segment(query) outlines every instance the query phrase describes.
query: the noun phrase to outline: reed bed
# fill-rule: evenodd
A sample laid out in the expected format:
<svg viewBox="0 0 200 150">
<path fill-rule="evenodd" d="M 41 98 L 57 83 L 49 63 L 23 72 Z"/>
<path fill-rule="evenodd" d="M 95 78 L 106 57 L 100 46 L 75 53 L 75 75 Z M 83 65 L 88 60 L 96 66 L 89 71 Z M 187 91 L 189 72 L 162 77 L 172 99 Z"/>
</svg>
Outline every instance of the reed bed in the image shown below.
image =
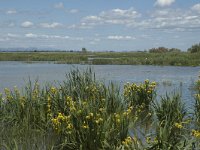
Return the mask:
<svg viewBox="0 0 200 150">
<path fill-rule="evenodd" d="M 156 83 L 146 80 L 141 84 L 129 83 L 125 84 L 123 90 L 114 83 L 107 84 L 97 81 L 94 74 L 90 68 L 85 71 L 81 71 L 77 70 L 73 70 L 66 76 L 66 80 L 62 82 L 59 86 L 50 86 L 40 87 L 39 82 L 31 83 L 22 90 L 18 90 L 16 86 L 13 91 L 6 88 L 4 92 L 0 95 L 0 149 L 69 149 L 92 150 L 96 149 L 103 150 L 122 150 L 126 149 L 147 150 L 176 150 L 180 149 L 189 150 L 196 150 L 200 148 L 200 95 L 200 81 L 197 81 L 194 107 L 194 111 L 191 117 L 182 100 L 180 95 L 176 94 L 171 96 L 167 95 L 158 100 L 156 97 Z"/>
<path fill-rule="evenodd" d="M 195 53 L 185 52 L 169 52 L 161 53 L 139 52 L 85 52 L 87 53 L 79 52 L 0 52 L 0 61 L 23 61 L 27 62 L 38 61 L 52 61 L 56 63 L 71 64 L 88 64 L 101 65 L 105 64 L 126 65 L 158 65 L 167 66 L 165 65 L 172 66 L 200 66 L 200 52 Z"/>
</svg>

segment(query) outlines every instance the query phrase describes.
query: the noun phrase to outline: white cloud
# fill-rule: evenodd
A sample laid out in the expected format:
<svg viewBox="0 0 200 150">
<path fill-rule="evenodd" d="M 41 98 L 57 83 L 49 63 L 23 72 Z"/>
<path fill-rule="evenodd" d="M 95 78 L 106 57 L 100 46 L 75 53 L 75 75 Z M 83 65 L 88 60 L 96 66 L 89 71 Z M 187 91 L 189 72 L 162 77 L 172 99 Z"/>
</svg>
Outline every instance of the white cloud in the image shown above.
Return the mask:
<svg viewBox="0 0 200 150">
<path fill-rule="evenodd" d="M 104 19 L 98 16 L 87 16 L 83 19 L 86 21 L 89 21 L 94 22 L 92 21 L 96 22 L 94 21 L 100 21 Z"/>
<path fill-rule="evenodd" d="M 191 9 L 200 13 L 200 3 L 199 3 L 197 4 L 195 4 L 194 7 L 193 5 Z"/>
<path fill-rule="evenodd" d="M 90 29 L 94 26 L 92 24 L 88 24 L 83 22 L 78 24 L 73 24 L 69 26 L 68 25 L 68 29 L 78 29 L 76 28 L 81 29 Z"/>
<path fill-rule="evenodd" d="M 29 21 L 26 21 L 22 23 L 21 26 L 25 28 L 28 28 L 33 26 L 34 24 L 33 23 Z"/>
<path fill-rule="evenodd" d="M 3 38 L 0 37 L 0 42 L 5 42 L 10 40 L 11 39 L 7 37 Z"/>
<path fill-rule="evenodd" d="M 149 19 L 145 20 L 145 23 L 147 23 L 143 26 L 144 28 L 146 24 L 146 27 L 162 29 L 180 29 L 199 28 L 200 26 L 200 15 L 195 14 L 190 11 L 180 10 L 182 9 L 166 9 L 162 10 L 158 10 L 153 13 L 150 17 Z"/>
<path fill-rule="evenodd" d="M 71 9 L 70 11 L 69 9 L 69 13 L 74 14 L 79 12 L 79 10 L 77 9 Z"/>
<path fill-rule="evenodd" d="M 61 2 L 58 3 L 53 6 L 57 9 L 61 9 L 64 8 L 64 4 Z"/>
<path fill-rule="evenodd" d="M 174 4 L 175 0 L 156 0 L 155 5 L 158 6 L 165 7 L 166 6 L 170 6 L 173 2 Z"/>
<path fill-rule="evenodd" d="M 54 23 L 41 23 L 40 26 L 44 28 L 56 28 L 64 26 L 63 25 L 63 24 L 56 22 L 52 22 Z"/>
<path fill-rule="evenodd" d="M 18 12 L 15 10 L 9 10 L 5 12 L 7 13 L 5 14 L 16 14 Z"/>
<path fill-rule="evenodd" d="M 7 36 L 11 38 L 15 38 L 20 37 L 20 36 L 16 34 L 8 33 Z"/>
<path fill-rule="evenodd" d="M 39 36 L 37 34 L 29 33 L 25 34 L 25 37 L 28 38 L 37 38 Z"/>
<path fill-rule="evenodd" d="M 140 29 L 152 29 L 157 30 L 155 29 L 166 30 L 170 30 L 182 32 L 187 30 L 188 31 L 192 31 L 200 29 L 200 14 L 195 12 L 199 10 L 200 4 L 195 5 L 189 10 L 178 9 L 168 8 L 157 9 L 153 11 L 148 13 L 145 17 L 143 16 L 132 8 L 126 9 L 114 9 L 100 12 L 98 15 L 92 15 L 84 17 L 79 24 L 74 24 L 68 27 L 69 29 L 73 28 L 88 29 L 92 28 L 96 26 L 111 25 L 121 25 L 127 28 L 127 27 L 131 28 Z M 115 37 L 116 39 L 120 39 L 120 37 Z M 191 11 L 191 9 L 194 10 L 196 11 Z"/>
<path fill-rule="evenodd" d="M 96 15 L 87 16 L 82 19 L 82 23 L 84 23 L 88 26 L 100 25 L 105 24 L 111 24 L 126 25 L 135 22 L 135 20 L 141 16 L 141 14 L 140 14 L 132 8 L 126 9 L 122 9 L 116 8 L 118 9 L 114 9 L 107 11 L 102 11 L 102 12 L 95 16 Z"/>
<path fill-rule="evenodd" d="M 134 40 L 135 38 L 136 37 L 128 36 L 114 35 L 110 35 L 112 36 L 108 36 L 107 39 L 112 40 Z"/>
<path fill-rule="evenodd" d="M 73 37 L 67 36 L 55 35 L 41 34 L 28 33 L 24 35 L 24 37 L 29 38 L 34 38 L 45 39 L 49 39 L 47 40 L 52 39 L 67 40 L 79 41 L 83 41 L 85 39 L 82 37 Z"/>
</svg>

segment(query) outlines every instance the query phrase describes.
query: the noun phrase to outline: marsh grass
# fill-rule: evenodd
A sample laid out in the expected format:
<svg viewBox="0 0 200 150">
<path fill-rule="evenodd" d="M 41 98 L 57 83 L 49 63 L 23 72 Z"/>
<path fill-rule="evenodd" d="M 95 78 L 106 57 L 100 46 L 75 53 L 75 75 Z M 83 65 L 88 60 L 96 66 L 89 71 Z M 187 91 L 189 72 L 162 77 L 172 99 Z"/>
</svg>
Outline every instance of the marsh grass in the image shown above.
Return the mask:
<svg viewBox="0 0 200 150">
<path fill-rule="evenodd" d="M 200 133 L 198 128 L 193 129 L 191 123 L 196 121 L 190 121 L 186 110 L 180 96 L 176 95 L 163 97 L 160 102 L 156 102 L 156 93 L 155 89 L 156 83 L 147 80 L 140 84 L 128 83 L 124 86 L 124 91 L 122 92 L 119 86 L 113 83 L 107 84 L 97 81 L 94 74 L 90 68 L 84 71 L 76 69 L 67 74 L 64 82 L 57 86 L 48 85 L 41 88 L 38 82 L 30 83 L 21 92 L 15 87 L 13 91 L 5 89 L 4 94 L 0 95 L 0 149 L 80 149 L 85 150 L 104 149 L 109 150 L 118 149 L 136 149 L 141 150 L 146 148 L 155 150 L 160 149 L 191 149 L 194 147 L 199 148 L 198 142 Z"/>
<path fill-rule="evenodd" d="M 163 65 L 174 66 L 199 66 L 200 64 L 200 53 L 180 52 L 172 52 L 160 53 L 138 52 L 89 52 L 85 53 L 77 52 L 70 53 L 72 52 L 0 52 L 0 61 L 23 61 L 27 62 L 40 61 L 52 61 L 56 63 L 71 64 L 89 64 L 100 65 L 104 64 L 104 65 L 108 64 L 123 65 L 160 65 L 165 66 Z"/>
</svg>

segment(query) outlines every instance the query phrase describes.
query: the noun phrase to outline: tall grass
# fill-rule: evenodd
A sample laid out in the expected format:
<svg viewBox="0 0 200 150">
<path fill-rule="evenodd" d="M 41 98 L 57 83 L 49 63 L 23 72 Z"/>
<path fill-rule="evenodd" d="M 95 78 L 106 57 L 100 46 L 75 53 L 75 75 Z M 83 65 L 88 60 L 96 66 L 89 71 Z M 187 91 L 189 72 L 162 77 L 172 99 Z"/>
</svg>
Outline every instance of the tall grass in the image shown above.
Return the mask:
<svg viewBox="0 0 200 150">
<path fill-rule="evenodd" d="M 199 129 L 193 127 L 192 122 L 199 122 L 194 120 L 191 121 L 179 95 L 163 97 L 159 102 L 156 102 L 156 93 L 155 89 L 156 83 L 147 80 L 143 83 L 137 85 L 133 83 L 125 84 L 123 93 L 119 87 L 112 83 L 108 85 L 96 80 L 95 75 L 90 68 L 85 71 L 76 70 L 72 70 L 66 77 L 66 80 L 58 86 L 50 86 L 40 87 L 38 82 L 26 86 L 21 92 L 16 88 L 12 91 L 6 88 L 4 93 L 0 95 L 0 149 L 81 149 L 85 150 L 104 149 L 108 150 L 119 149 L 136 149 L 140 150 L 145 149 L 186 149 L 199 148 L 198 142 L 200 134 Z"/>
</svg>

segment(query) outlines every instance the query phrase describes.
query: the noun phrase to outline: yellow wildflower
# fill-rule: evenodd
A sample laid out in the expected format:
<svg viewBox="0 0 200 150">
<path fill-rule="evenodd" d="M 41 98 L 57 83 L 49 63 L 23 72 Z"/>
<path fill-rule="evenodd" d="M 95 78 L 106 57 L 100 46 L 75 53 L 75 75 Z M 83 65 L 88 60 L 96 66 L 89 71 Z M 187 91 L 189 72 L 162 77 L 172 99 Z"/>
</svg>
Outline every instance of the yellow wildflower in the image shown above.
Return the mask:
<svg viewBox="0 0 200 150">
<path fill-rule="evenodd" d="M 182 129 L 183 128 L 182 123 L 175 123 L 175 127 L 179 129 Z"/>
<path fill-rule="evenodd" d="M 86 119 L 89 120 L 90 118 L 90 116 L 86 116 Z"/>
<path fill-rule="evenodd" d="M 145 81 L 145 84 L 149 84 L 149 80 L 147 78 Z"/>
<path fill-rule="evenodd" d="M 120 123 L 120 119 L 117 119 L 116 122 L 119 123 Z"/>
<path fill-rule="evenodd" d="M 155 137 L 154 139 L 154 143 L 157 144 L 158 143 L 158 139 Z"/>
<path fill-rule="evenodd" d="M 90 127 L 87 125 L 83 125 L 82 128 L 87 129 Z"/>
<path fill-rule="evenodd" d="M 104 119 L 100 118 L 94 121 L 98 124 L 100 123 L 104 121 L 102 120 Z"/>
<path fill-rule="evenodd" d="M 103 108 L 99 108 L 99 111 L 102 112 L 105 110 Z"/>
<path fill-rule="evenodd" d="M 54 94 L 58 91 L 57 90 L 55 87 L 50 87 L 52 88 L 50 89 L 53 94 Z"/>
<path fill-rule="evenodd" d="M 122 140 L 122 144 L 125 146 L 127 146 L 132 143 L 132 139 L 129 135 L 123 142 Z"/>
<path fill-rule="evenodd" d="M 67 129 L 72 129 L 73 127 L 73 126 L 70 122 L 67 126 Z"/>
<path fill-rule="evenodd" d="M 146 137 L 146 141 L 148 144 L 151 143 L 151 137 L 147 136 L 149 137 Z"/>
<path fill-rule="evenodd" d="M 99 121 L 102 122 L 103 122 L 103 118 L 99 118 Z"/>
<path fill-rule="evenodd" d="M 89 116 L 92 117 L 95 115 L 93 113 L 89 113 Z"/>
<path fill-rule="evenodd" d="M 194 130 L 193 128 L 192 133 L 192 135 L 197 138 L 200 138 L 200 131 Z"/>
</svg>

